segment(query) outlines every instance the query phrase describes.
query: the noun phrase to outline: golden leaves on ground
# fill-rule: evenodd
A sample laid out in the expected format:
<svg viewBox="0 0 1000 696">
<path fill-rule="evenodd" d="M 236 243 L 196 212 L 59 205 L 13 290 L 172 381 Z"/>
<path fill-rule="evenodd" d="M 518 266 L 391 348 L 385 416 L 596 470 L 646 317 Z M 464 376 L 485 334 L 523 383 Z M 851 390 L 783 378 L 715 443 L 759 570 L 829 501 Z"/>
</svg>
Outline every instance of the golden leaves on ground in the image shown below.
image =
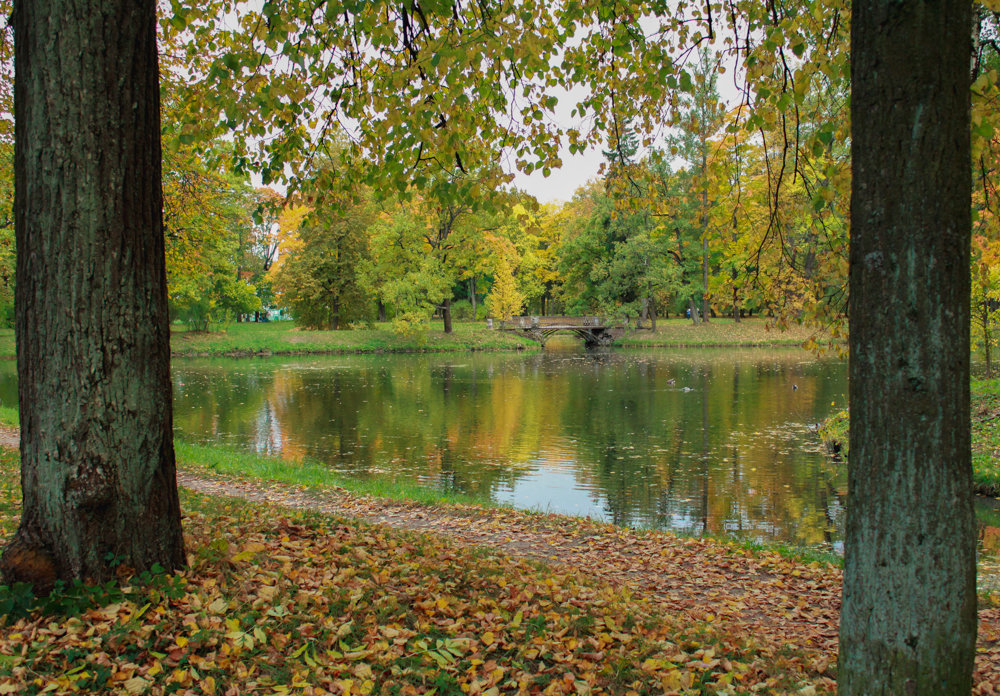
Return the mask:
<svg viewBox="0 0 1000 696">
<path fill-rule="evenodd" d="M 462 549 L 432 538 L 312 516 L 274 518 L 273 509 L 247 506 L 239 511 L 192 513 L 186 522 L 191 569 L 172 583 L 154 583 L 140 603 L 130 600 L 88 609 L 77 617 L 31 616 L 3 629 L 0 653 L 8 668 L 0 679 L 0 693 L 244 694 L 248 693 L 351 694 L 460 694 L 543 693 L 554 694 L 732 692 L 757 684 L 771 691 L 785 677 L 764 674 L 744 640 L 723 636 L 601 582 L 587 581 L 576 571 L 558 571 L 508 559 L 491 551 Z"/>
<path fill-rule="evenodd" d="M 350 694 L 636 694 L 832 693 L 839 571 L 824 564 L 805 564 L 763 552 L 750 553 L 716 542 L 622 529 L 570 518 L 467 507 L 433 508 L 218 480 L 215 488 L 261 499 L 253 503 L 185 493 L 189 571 L 127 589 L 110 605 L 85 607 L 77 617 L 31 615 L 0 628 L 0 693 L 212 694 Z M 995 693 L 1000 615 L 994 610 L 983 611 L 976 692 Z M 315 510 L 335 503 L 355 514 L 422 528 L 433 535 L 339 520 Z M 558 561 L 558 565 L 514 559 L 478 545 L 487 542 L 513 553 Z M 275 501 L 314 508 L 298 512 L 278 510 Z"/>
</svg>

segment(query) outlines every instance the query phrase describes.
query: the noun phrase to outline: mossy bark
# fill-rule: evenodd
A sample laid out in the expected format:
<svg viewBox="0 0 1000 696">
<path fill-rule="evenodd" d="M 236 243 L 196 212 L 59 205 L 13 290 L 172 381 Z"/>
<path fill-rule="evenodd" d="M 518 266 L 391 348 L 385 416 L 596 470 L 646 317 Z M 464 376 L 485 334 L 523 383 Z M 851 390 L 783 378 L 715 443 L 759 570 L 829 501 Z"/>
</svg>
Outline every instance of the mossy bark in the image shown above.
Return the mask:
<svg viewBox="0 0 1000 696">
<path fill-rule="evenodd" d="M 970 125 L 969 108 L 970 4 L 966 1 L 866 0 L 852 6 L 852 145 L 853 167 L 850 268 L 850 460 L 839 678 L 840 694 L 970 694 L 976 627 L 975 562 L 970 443 L 969 372 Z"/>
<path fill-rule="evenodd" d="M 27 580 L 44 592 L 55 579 L 105 579 L 118 564 L 144 570 L 157 563 L 170 570 L 184 563 L 172 436 L 168 317 L 162 228 L 161 159 L 155 4 L 152 0 L 26 0 L 15 3 L 15 223 L 17 246 L 16 322 L 21 433 L 23 512 L 19 528 L 0 562 L 6 581 Z"/>
</svg>

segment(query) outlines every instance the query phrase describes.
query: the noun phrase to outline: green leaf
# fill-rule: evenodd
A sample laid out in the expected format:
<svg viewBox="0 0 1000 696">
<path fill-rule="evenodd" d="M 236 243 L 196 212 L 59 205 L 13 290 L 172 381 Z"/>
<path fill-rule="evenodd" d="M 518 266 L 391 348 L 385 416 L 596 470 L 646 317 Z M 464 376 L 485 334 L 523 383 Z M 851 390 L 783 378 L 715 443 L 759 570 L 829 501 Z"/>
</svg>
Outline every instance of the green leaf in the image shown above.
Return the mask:
<svg viewBox="0 0 1000 696">
<path fill-rule="evenodd" d="M 690 74 L 686 71 L 682 71 L 680 74 L 680 88 L 681 90 L 689 93 L 693 93 L 694 86 Z"/>
</svg>

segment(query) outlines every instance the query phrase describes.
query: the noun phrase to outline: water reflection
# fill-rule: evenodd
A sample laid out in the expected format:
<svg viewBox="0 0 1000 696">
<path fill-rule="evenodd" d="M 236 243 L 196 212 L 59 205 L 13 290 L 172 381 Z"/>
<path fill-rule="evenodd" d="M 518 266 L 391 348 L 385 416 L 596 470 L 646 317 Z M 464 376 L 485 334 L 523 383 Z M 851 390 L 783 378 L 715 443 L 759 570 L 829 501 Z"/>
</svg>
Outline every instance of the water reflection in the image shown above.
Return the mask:
<svg viewBox="0 0 1000 696">
<path fill-rule="evenodd" d="M 625 525 L 784 540 L 801 544 L 837 546 L 842 532 L 845 473 L 825 457 L 809 427 L 846 402 L 846 368 L 840 361 L 818 361 L 801 351 L 696 351 L 557 353 L 534 355 L 436 355 L 348 356 L 242 361 L 200 360 L 175 362 L 175 423 L 179 434 L 188 439 L 229 442 L 293 460 L 307 457 L 323 461 L 340 474 L 359 477 L 387 474 L 442 489 L 476 494 L 523 507 L 597 517 Z"/>
</svg>

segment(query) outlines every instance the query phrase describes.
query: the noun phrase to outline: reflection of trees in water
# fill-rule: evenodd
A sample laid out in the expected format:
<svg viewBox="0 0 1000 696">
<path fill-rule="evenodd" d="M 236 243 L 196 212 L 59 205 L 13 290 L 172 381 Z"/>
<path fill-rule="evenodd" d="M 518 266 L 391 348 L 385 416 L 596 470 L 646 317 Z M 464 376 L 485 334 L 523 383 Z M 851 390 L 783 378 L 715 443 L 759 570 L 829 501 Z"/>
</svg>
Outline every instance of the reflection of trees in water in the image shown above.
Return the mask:
<svg viewBox="0 0 1000 696">
<path fill-rule="evenodd" d="M 762 430 L 793 416 L 790 379 L 799 385 L 794 397 L 812 401 L 839 397 L 820 375 L 782 373 L 781 365 L 747 363 L 675 365 L 650 361 L 619 370 L 606 370 L 574 383 L 562 417 L 567 429 L 576 435 L 581 451 L 576 475 L 588 487 L 602 492 L 608 518 L 623 524 L 649 524 L 696 533 L 741 533 L 771 537 L 776 529 L 781 536 L 808 543 L 831 543 L 841 504 L 839 470 L 822 465 L 821 458 L 776 450 L 773 442 L 759 445 L 741 439 L 734 443 L 733 432 Z M 627 394 L 644 395 L 638 401 Z"/>
<path fill-rule="evenodd" d="M 810 543 L 831 542 L 842 507 L 842 477 L 838 469 L 819 464 L 821 458 L 777 451 L 790 445 L 768 429 L 842 397 L 843 385 L 795 354 L 733 359 L 732 352 L 695 351 L 682 354 L 619 352 L 520 355 L 364 356 L 230 363 L 184 364 L 177 371 L 179 429 L 188 433 L 214 433 L 265 450 L 280 446 L 283 456 L 315 458 L 356 477 L 384 473 L 423 481 L 442 489 L 485 494 L 512 489 L 519 480 L 554 457 L 572 468 L 579 485 L 600 499 L 608 518 L 620 524 L 648 524 L 694 532 L 740 532 L 765 536 L 774 527 L 793 539 Z"/>
</svg>

